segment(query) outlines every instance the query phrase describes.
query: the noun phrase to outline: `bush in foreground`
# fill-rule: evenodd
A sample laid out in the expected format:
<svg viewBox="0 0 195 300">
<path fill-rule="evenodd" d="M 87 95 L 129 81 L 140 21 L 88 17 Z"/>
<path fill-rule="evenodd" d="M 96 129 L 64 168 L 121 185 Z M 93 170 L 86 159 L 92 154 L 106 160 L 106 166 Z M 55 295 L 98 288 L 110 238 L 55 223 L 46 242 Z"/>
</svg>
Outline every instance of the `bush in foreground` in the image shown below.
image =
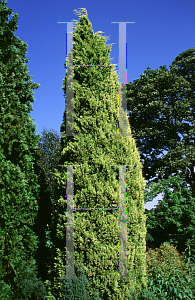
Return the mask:
<svg viewBox="0 0 195 300">
<path fill-rule="evenodd" d="M 150 249 L 147 254 L 147 267 L 148 289 L 142 290 L 139 294 L 135 292 L 130 294 L 129 300 L 136 299 L 177 299 L 192 299 L 195 294 L 195 264 L 190 263 L 191 257 L 193 260 L 194 256 L 191 256 L 190 246 L 190 242 L 187 243 L 188 249 L 187 247 L 183 254 L 188 250 L 189 255 L 187 263 L 185 258 L 179 254 L 175 247 L 171 245 L 167 242 L 164 242 L 157 251 Z"/>
</svg>

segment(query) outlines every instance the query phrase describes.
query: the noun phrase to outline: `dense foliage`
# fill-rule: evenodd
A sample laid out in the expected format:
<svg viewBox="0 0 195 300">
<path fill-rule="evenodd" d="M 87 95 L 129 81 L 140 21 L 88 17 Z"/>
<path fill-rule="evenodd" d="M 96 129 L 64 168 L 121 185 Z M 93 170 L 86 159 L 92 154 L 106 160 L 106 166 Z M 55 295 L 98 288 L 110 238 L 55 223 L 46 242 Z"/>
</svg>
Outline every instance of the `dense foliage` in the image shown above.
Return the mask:
<svg viewBox="0 0 195 300">
<path fill-rule="evenodd" d="M 144 180 L 142 176 L 142 167 L 135 141 L 132 137 L 126 114 L 121 106 L 118 110 L 118 102 L 119 88 L 118 77 L 109 60 L 110 46 L 105 45 L 104 37 L 97 33 L 93 33 L 92 26 L 85 11 L 78 21 L 73 35 L 74 41 L 74 66 L 83 65 L 74 69 L 74 133 L 82 136 L 66 136 L 66 114 L 69 108 L 65 111 L 61 128 L 62 138 L 62 156 L 60 162 L 64 167 L 58 168 L 56 172 L 55 196 L 57 207 L 56 220 L 56 235 L 58 239 L 56 243 L 56 254 L 53 265 L 56 275 L 53 281 L 53 294 L 58 299 L 63 299 L 62 292 L 62 281 L 58 278 L 66 275 L 66 222 L 68 211 L 65 216 L 67 207 L 68 195 L 66 201 L 66 186 L 68 175 L 67 165 L 77 165 L 74 169 L 74 207 L 101 208 L 97 210 L 74 211 L 74 254 L 75 260 L 84 263 L 86 274 L 89 281 L 88 290 L 91 297 L 95 288 L 103 299 L 119 299 L 129 295 L 130 288 L 139 289 L 146 287 L 145 233 L 146 235 L 144 208 Z M 128 165 L 126 174 L 127 190 L 127 221 L 125 216 L 127 231 L 127 276 L 136 278 L 111 279 L 118 276 L 118 248 L 119 214 L 118 210 L 104 210 L 104 208 L 114 207 L 118 208 L 119 204 L 119 169 L 119 165 Z M 121 112 L 122 118 L 119 122 L 123 134 L 126 125 L 129 136 L 111 136 L 111 134 L 118 134 L 118 117 Z M 72 73 L 71 62 L 72 52 L 70 52 L 67 59 L 68 72 Z M 62 89 L 66 92 L 67 76 Z M 123 239 L 126 243 L 126 233 L 122 231 Z M 122 178 L 123 188 L 126 186 Z"/>
<path fill-rule="evenodd" d="M 147 223 L 147 231 L 150 236 L 154 242 L 152 243 L 155 247 L 159 247 L 161 243 L 167 241 L 176 245 L 181 254 L 185 249 L 187 240 L 190 239 L 193 245 L 192 251 L 194 255 L 195 237 L 195 199 L 192 195 L 192 192 L 185 186 L 184 181 L 184 176 L 180 174 L 169 176 L 168 179 L 160 180 L 157 184 L 153 183 L 150 186 L 150 190 L 147 195 L 147 196 L 152 198 L 156 197 L 159 192 L 163 192 L 164 196 L 162 200 L 159 200 L 159 203 L 156 208 L 154 208 L 147 212 L 148 216 Z M 174 191 L 173 193 L 170 189 L 170 186 Z"/>
<path fill-rule="evenodd" d="M 39 85 L 32 82 L 26 63 L 29 60 L 25 58 L 28 45 L 14 35 L 14 30 L 17 29 L 18 14 L 12 14 L 12 10 L 6 7 L 6 1 L 0 1 L 0 117 L 0 213 L 0 286 L 3 291 L 3 297 L 1 294 L 1 299 L 16 299 L 18 294 L 22 299 L 23 289 L 17 285 L 16 279 L 19 275 L 24 276 L 22 266 L 26 263 L 30 272 L 36 276 L 37 274 L 37 268 L 35 258 L 35 253 L 38 247 L 38 238 L 33 229 L 33 225 L 37 215 L 38 209 L 37 194 L 38 196 L 39 186 L 37 180 L 37 176 L 34 172 L 34 165 L 35 155 L 38 145 L 39 137 L 35 135 L 36 127 L 28 113 L 32 110 L 33 95 L 33 89 L 37 89 Z M 36 292 L 31 289 L 31 295 Z M 13 17 L 9 20 L 10 15 Z"/>
<path fill-rule="evenodd" d="M 194 170 L 195 162 L 194 140 L 195 134 L 194 110 L 195 110 L 194 76 L 195 48 L 191 48 L 178 55 L 170 66 L 170 72 L 165 65 L 156 70 L 151 70 L 149 67 L 140 78 L 127 84 L 127 107 L 129 111 L 129 121 L 131 125 L 132 131 L 136 136 L 137 143 L 143 164 L 143 175 L 148 181 L 147 188 L 144 192 L 145 196 L 145 202 L 152 201 L 159 193 L 163 192 L 163 199 L 156 209 L 146 210 L 147 216 L 147 226 L 148 230 L 147 239 L 148 245 L 159 247 L 162 241 L 174 241 L 180 251 L 184 251 L 188 237 L 194 239 L 195 205 L 195 174 Z M 182 175 L 182 179 L 178 178 Z M 173 188 L 172 192 L 169 188 Z M 191 228 L 190 231 L 186 228 Z"/>
<path fill-rule="evenodd" d="M 190 259 L 191 258 L 190 243 L 188 243 L 188 256 L 179 254 L 179 253 L 174 246 L 167 242 L 164 242 L 159 248 L 151 250 L 151 248 L 147 253 L 147 267 L 148 289 L 143 289 L 140 293 L 135 292 L 131 293 L 129 300 L 158 299 L 173 299 L 171 300 L 180 299 L 192 299 L 195 294 L 195 264 L 192 266 Z"/>
<path fill-rule="evenodd" d="M 74 55 L 76 64 L 108 64 L 106 68 L 93 67 L 74 69 L 75 105 L 74 133 L 83 133 L 83 137 L 66 137 L 66 110 L 61 128 L 62 138 L 55 132 L 43 130 L 42 137 L 34 135 L 36 127 L 28 113 L 32 110 L 33 89 L 37 89 L 39 85 L 32 82 L 28 73 L 25 56 L 28 45 L 13 35 L 17 28 L 18 14 L 13 15 L 11 10 L 6 7 L 7 1 L 0 1 L 0 188 L 0 239 L 1 243 L 0 262 L 0 291 L 1 299 L 45 299 L 46 293 L 49 299 L 88 299 L 99 300 L 101 295 L 105 299 L 129 296 L 131 287 L 131 299 L 192 299 L 195 293 L 195 263 L 195 258 L 190 255 L 195 253 L 195 192 L 194 111 L 194 76 L 195 48 L 191 48 L 178 55 L 170 66 L 170 72 L 165 65 L 154 71 L 149 68 L 136 81 L 127 84 L 127 107 L 129 111 L 129 122 L 131 126 L 127 131 L 136 135 L 136 145 L 131 137 L 110 137 L 110 133 L 117 133 L 118 115 L 118 79 L 113 71 L 109 61 L 110 46 L 105 46 L 104 38 L 98 33 L 93 33 L 87 14 L 81 15 L 74 34 Z M 101 262 L 99 265 L 100 273 L 107 268 L 106 277 L 113 276 L 109 268 L 118 266 L 117 254 L 119 242 L 112 237 L 118 236 L 117 211 L 75 211 L 76 237 L 79 242 L 75 242 L 75 274 L 84 280 L 59 280 L 55 277 L 65 275 L 65 243 L 66 239 L 64 213 L 66 209 L 65 197 L 66 175 L 66 168 L 57 168 L 58 164 L 80 164 L 84 166 L 74 168 L 74 183 L 75 207 L 104 207 L 117 206 L 116 201 L 118 197 L 119 167 L 106 167 L 106 165 L 132 164 L 140 161 L 140 156 L 143 163 L 143 175 L 149 182 L 142 196 L 143 189 L 140 163 L 137 170 L 127 167 L 127 182 L 131 188 L 126 194 L 133 213 L 139 216 L 127 223 L 129 248 L 133 250 L 132 243 L 137 249 L 134 258 L 138 270 L 144 266 L 138 276 L 137 284 L 132 289 L 132 280 L 120 284 L 121 280 L 116 281 L 115 287 L 102 276 L 90 276 L 99 271 L 92 261 Z M 144 209 L 143 201 L 151 201 L 162 191 L 163 198 L 157 207 L 149 211 L 145 210 L 147 217 L 146 223 L 147 231 L 146 235 L 143 215 Z M 146 269 L 143 261 L 139 261 L 139 255 L 144 253 L 144 231 L 148 247 L 158 248 L 156 252 L 150 249 L 146 256 Z M 181 254 L 188 246 L 190 250 L 185 261 Z M 108 243 L 112 241 L 115 252 L 107 251 Z M 139 194 L 138 209 L 131 204 Z M 120 122 L 120 128 L 126 125 L 126 114 Z M 101 228 L 101 243 L 98 239 L 97 228 Z M 101 220 L 108 223 L 107 228 L 97 219 L 100 214 Z M 128 265 L 130 276 L 137 273 Z M 63 88 L 66 92 L 67 75 L 63 83 Z M 134 196 L 129 201 L 128 192 L 134 192 Z M 177 246 L 178 251 L 169 246 L 169 242 Z M 143 278 L 147 271 L 147 288 Z M 125 157 L 124 153 L 132 157 L 130 162 Z M 128 219 L 131 214 L 127 203 Z M 108 94 L 112 95 L 112 104 L 109 98 Z M 69 73 L 74 71 L 69 66 Z M 101 253 L 106 259 L 102 261 Z M 93 230 L 89 229 L 92 222 Z M 137 233 L 142 230 L 142 236 Z M 112 264 L 106 265 L 106 260 Z M 111 230 L 107 234 L 108 226 Z M 134 233 L 134 238 L 129 238 Z M 84 240 L 79 240 L 82 235 Z"/>
<path fill-rule="evenodd" d="M 38 176 L 38 182 L 41 188 L 38 197 L 39 205 L 39 209 L 36 220 L 35 224 L 34 229 L 39 238 L 40 242 L 39 247 L 37 251 L 35 256 L 38 266 L 38 273 L 41 278 L 45 281 L 48 277 L 48 273 L 50 274 L 51 271 L 49 267 L 51 258 L 54 251 L 54 246 L 51 240 L 55 240 L 55 236 L 50 237 L 52 233 L 51 230 L 53 222 L 53 216 L 55 209 L 55 203 L 53 198 L 54 192 L 54 170 L 57 166 L 60 159 L 61 153 L 61 149 L 60 138 L 55 130 L 49 130 L 43 129 L 42 135 L 36 155 L 35 171 Z"/>
<path fill-rule="evenodd" d="M 152 70 L 149 68 L 141 75 L 140 79 L 135 80 L 127 84 L 127 107 L 129 111 L 129 121 L 131 125 L 133 134 L 135 134 L 137 143 L 143 163 L 143 171 L 146 179 L 157 183 L 159 179 L 167 179 L 169 175 L 180 170 L 185 174 L 185 179 L 190 185 L 191 190 L 194 194 L 194 185 L 195 175 L 193 169 L 195 160 L 194 141 L 194 109 L 195 105 L 194 94 L 194 84 L 192 79 L 194 78 L 194 59 L 195 49 L 189 49 L 178 56 L 173 62 L 169 71 L 166 66 L 162 66 L 157 70 Z M 185 76 L 177 71 L 181 64 L 180 59 L 183 65 L 189 64 L 190 68 L 185 68 Z M 158 173 L 158 179 L 153 177 Z M 168 151 L 164 155 L 163 151 Z M 186 168 L 188 162 L 188 171 Z"/>
</svg>

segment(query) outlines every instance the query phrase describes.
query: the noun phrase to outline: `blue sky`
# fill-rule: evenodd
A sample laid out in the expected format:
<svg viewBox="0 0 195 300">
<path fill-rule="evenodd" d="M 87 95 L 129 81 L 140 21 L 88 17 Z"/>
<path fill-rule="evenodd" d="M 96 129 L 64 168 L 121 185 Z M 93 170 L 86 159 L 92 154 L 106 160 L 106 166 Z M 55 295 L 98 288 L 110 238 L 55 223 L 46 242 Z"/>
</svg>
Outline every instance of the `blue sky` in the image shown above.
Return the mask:
<svg viewBox="0 0 195 300">
<path fill-rule="evenodd" d="M 127 44 L 127 82 L 140 78 L 148 66 L 154 70 L 163 65 L 169 66 L 178 54 L 190 48 L 194 48 L 195 30 L 195 4 L 194 0 L 160 0 L 135 0 L 96 1 L 86 0 L 82 1 L 52 0 L 43 1 L 37 0 L 7 0 L 7 7 L 12 9 L 14 13 L 19 13 L 18 29 L 14 34 L 29 45 L 26 57 L 31 60 L 28 63 L 29 75 L 33 75 L 32 80 L 41 85 L 34 93 L 35 102 L 33 104 L 33 110 L 30 114 L 34 121 L 37 127 L 36 134 L 41 134 L 44 128 L 53 129 L 59 133 L 65 107 L 65 99 L 63 95 L 62 85 L 62 81 L 66 73 L 64 66 L 66 55 L 66 35 L 67 25 L 58 23 L 59 22 L 78 20 L 78 16 L 74 13 L 74 9 L 78 9 L 82 7 L 87 9 L 89 19 L 92 24 L 94 32 L 102 31 L 104 35 L 109 37 L 106 44 L 114 43 L 110 55 L 113 64 L 118 64 L 119 48 L 119 25 L 110 22 L 136 22 L 133 24 L 127 24 L 126 28 Z M 150 210 L 156 204 L 159 198 L 158 196 L 154 201 L 146 204 L 145 207 Z"/>
</svg>

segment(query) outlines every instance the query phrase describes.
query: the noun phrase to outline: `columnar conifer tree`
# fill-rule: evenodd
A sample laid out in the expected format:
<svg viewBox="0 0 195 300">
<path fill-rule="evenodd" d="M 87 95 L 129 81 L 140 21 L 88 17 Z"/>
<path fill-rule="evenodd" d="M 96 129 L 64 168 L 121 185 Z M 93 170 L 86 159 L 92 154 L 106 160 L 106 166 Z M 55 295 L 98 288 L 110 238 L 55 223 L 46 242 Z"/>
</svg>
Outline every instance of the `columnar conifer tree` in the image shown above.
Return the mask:
<svg viewBox="0 0 195 300">
<path fill-rule="evenodd" d="M 61 140 L 62 146 L 62 154 L 60 164 L 64 165 L 56 170 L 56 177 L 55 194 L 57 206 L 56 221 L 56 256 L 53 262 L 55 273 L 53 280 L 53 295 L 58 299 L 62 299 L 63 279 L 56 278 L 66 276 L 66 216 L 67 203 L 66 196 L 67 172 L 66 165 L 81 165 L 74 167 L 74 208 L 103 208 L 90 210 L 74 210 L 74 259 L 84 264 L 87 277 L 89 281 L 88 290 L 91 297 L 93 295 L 94 289 L 99 292 L 101 299 L 128 299 L 131 290 L 140 290 L 146 287 L 146 245 L 145 241 L 146 231 L 146 217 L 144 213 L 144 193 L 145 181 L 142 175 L 142 166 L 139 153 L 137 149 L 135 140 L 131 135 L 131 130 L 128 124 L 126 112 L 119 105 L 119 83 L 117 74 L 110 62 L 109 56 L 111 45 L 105 45 L 105 37 L 99 33 L 94 33 L 86 11 L 82 9 L 84 14 L 79 13 L 80 19 L 77 23 L 73 34 L 74 52 L 73 65 L 82 65 L 82 67 L 74 67 L 74 133 L 82 136 L 66 136 L 66 113 L 69 108 L 65 110 L 61 131 L 63 136 Z M 126 173 L 126 204 L 127 248 L 127 276 L 136 279 L 111 279 L 119 276 L 118 254 L 119 248 L 119 210 L 104 210 L 104 208 L 119 207 L 119 165 L 128 165 Z M 119 112 L 123 115 L 119 125 L 124 135 L 124 126 L 126 126 L 128 136 L 111 136 L 111 134 L 119 134 L 118 122 Z M 67 76 L 63 83 L 63 88 L 66 94 Z M 70 62 L 72 51 L 68 55 L 67 66 Z M 86 65 L 104 65 L 104 67 L 92 66 L 87 68 Z M 72 72 L 72 68 L 67 68 Z"/>
<path fill-rule="evenodd" d="M 33 83 L 26 64 L 24 64 L 30 60 L 25 58 L 28 45 L 15 36 L 14 32 L 17 28 L 18 14 L 13 14 L 11 9 L 6 8 L 7 1 L 0 1 L 0 291 L 1 299 L 23 299 L 22 294 L 23 288 L 19 290 L 19 285 L 23 284 L 21 278 L 26 279 L 23 272 L 27 270 L 27 266 L 30 273 L 35 277 L 28 285 L 28 279 L 24 284 L 29 287 L 27 295 L 29 296 L 33 294 L 35 285 L 37 271 L 35 267 L 35 261 L 34 257 L 38 244 L 38 239 L 33 230 L 33 224 L 37 214 L 38 208 L 37 195 L 39 188 L 37 181 L 37 177 L 34 173 L 34 155 L 37 148 L 39 137 L 35 136 L 36 127 L 28 113 L 32 110 L 32 102 L 34 102 L 33 89 L 37 89 L 39 84 Z M 11 13 L 12 19 L 8 20 Z M 43 283 L 40 282 L 42 287 L 44 289 Z"/>
</svg>

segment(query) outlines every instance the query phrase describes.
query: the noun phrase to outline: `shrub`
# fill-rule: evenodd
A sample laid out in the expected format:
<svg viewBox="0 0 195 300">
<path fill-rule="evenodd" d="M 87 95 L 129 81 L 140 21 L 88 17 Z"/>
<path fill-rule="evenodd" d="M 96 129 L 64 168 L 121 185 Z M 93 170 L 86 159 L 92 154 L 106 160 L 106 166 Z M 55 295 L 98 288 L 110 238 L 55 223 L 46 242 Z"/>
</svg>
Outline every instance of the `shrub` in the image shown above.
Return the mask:
<svg viewBox="0 0 195 300">
<path fill-rule="evenodd" d="M 147 267 L 148 289 L 144 289 L 139 293 L 136 294 L 136 292 L 130 294 L 130 299 L 193 299 L 193 295 L 195 295 L 195 281 L 194 277 L 195 271 L 194 272 L 195 264 L 190 264 L 191 253 L 190 248 L 190 243 L 188 242 L 189 255 L 187 264 L 185 258 L 180 254 L 174 246 L 167 242 L 164 242 L 157 251 L 150 249 L 147 254 Z"/>
<path fill-rule="evenodd" d="M 152 292 L 146 289 L 144 289 L 138 294 L 138 296 L 136 292 L 132 292 L 130 295 L 130 296 L 129 300 L 132 299 L 145 299 L 156 300 L 157 298 L 154 292 Z"/>
<path fill-rule="evenodd" d="M 88 281 L 86 275 L 85 276 L 84 265 L 81 263 L 79 262 L 75 264 L 75 275 L 78 277 L 83 277 L 83 279 L 67 280 L 63 280 L 63 285 L 62 290 L 63 300 L 81 300 L 79 299 L 88 300 L 100 300 L 100 298 L 97 292 L 96 291 L 92 297 L 91 298 L 87 290 L 86 286 L 88 285 Z"/>
<path fill-rule="evenodd" d="M 46 289 L 43 282 L 42 283 L 41 278 L 37 279 L 34 272 L 30 268 L 27 263 L 22 263 L 20 274 L 17 274 L 14 280 L 16 283 L 18 289 L 15 292 L 15 297 L 20 296 L 20 299 L 32 299 L 30 300 L 37 299 L 45 299 L 46 293 L 47 295 Z"/>
</svg>

